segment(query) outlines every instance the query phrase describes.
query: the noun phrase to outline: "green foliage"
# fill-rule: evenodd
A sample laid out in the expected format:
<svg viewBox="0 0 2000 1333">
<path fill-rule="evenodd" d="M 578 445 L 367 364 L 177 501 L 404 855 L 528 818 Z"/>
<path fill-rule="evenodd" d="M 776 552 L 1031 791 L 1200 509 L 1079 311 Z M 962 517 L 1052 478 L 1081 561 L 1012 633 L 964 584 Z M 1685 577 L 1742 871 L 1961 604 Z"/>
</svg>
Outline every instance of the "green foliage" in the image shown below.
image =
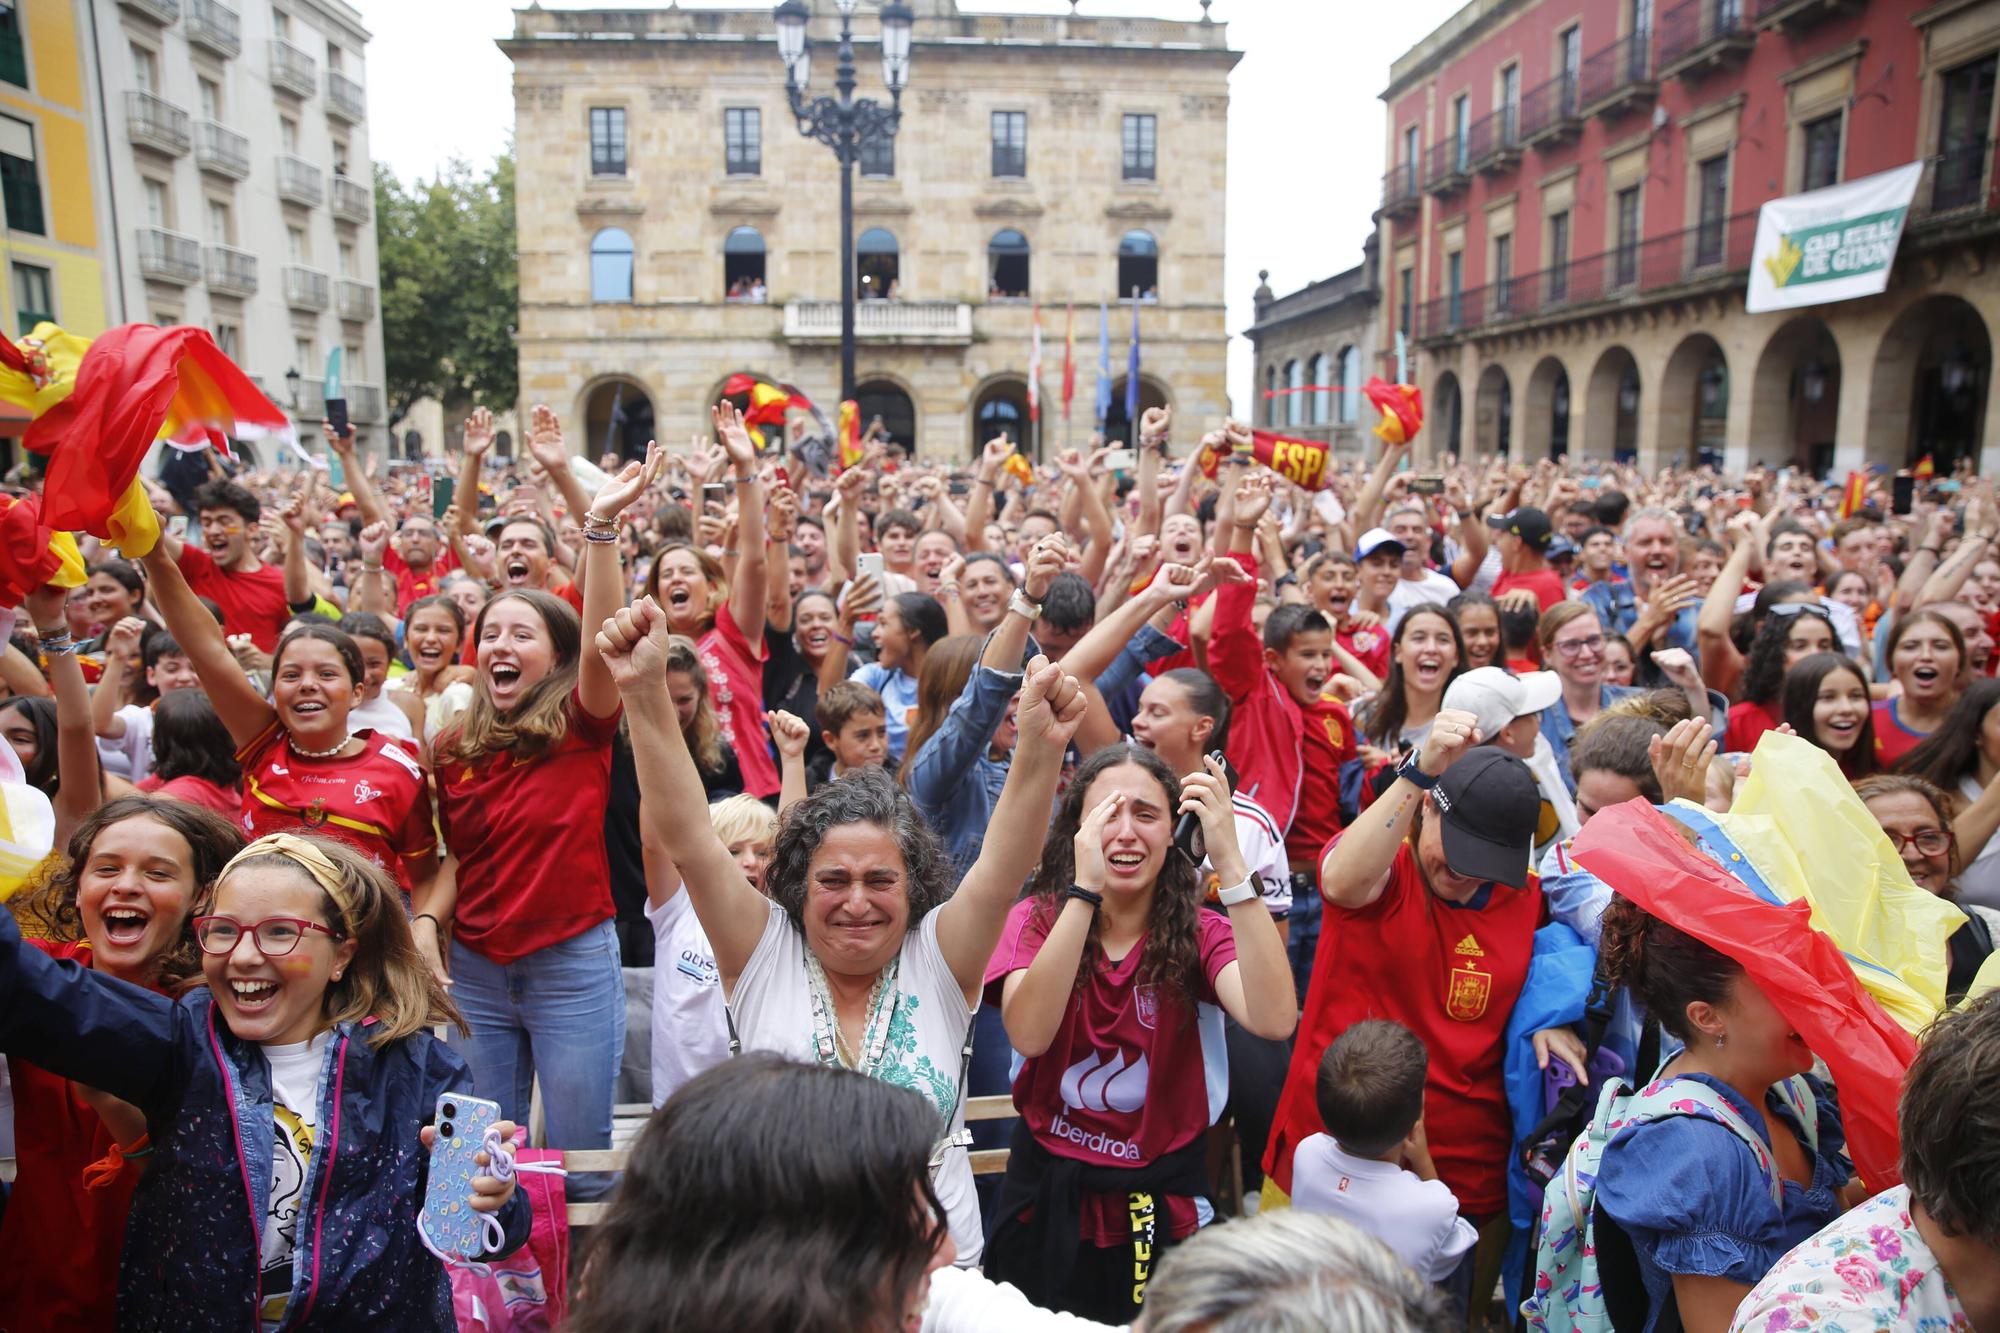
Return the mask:
<svg viewBox="0 0 2000 1333">
<path fill-rule="evenodd" d="M 514 333 L 518 302 L 514 160 L 509 152 L 483 173 L 456 158 L 433 181 L 418 180 L 406 187 L 378 161 L 375 168 L 376 218 L 390 419 L 403 415 L 416 399 L 430 394 L 452 407 L 475 401 L 505 411 L 518 397 L 518 364 Z"/>
</svg>

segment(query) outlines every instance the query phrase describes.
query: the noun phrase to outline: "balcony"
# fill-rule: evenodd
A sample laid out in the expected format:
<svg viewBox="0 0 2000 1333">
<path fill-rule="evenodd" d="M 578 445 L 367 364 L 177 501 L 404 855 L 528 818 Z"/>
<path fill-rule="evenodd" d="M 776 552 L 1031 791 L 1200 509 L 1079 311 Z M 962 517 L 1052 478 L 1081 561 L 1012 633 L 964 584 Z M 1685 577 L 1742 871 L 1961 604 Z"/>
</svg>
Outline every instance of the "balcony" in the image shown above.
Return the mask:
<svg viewBox="0 0 2000 1333">
<path fill-rule="evenodd" d="M 325 272 L 303 266 L 289 265 L 283 269 L 284 294 L 288 305 L 298 310 L 325 311 L 330 303 L 330 279 Z"/>
<path fill-rule="evenodd" d="M 1860 8 L 1867 0 L 1755 0 L 1754 26 L 1761 31 L 1802 30 L 1844 11 Z"/>
<path fill-rule="evenodd" d="M 972 341 L 972 314 L 970 304 L 944 301 L 867 301 L 856 304 L 856 338 L 864 341 L 927 345 L 966 345 Z M 838 301 L 803 301 L 785 305 L 783 335 L 790 342 L 839 343 L 842 307 Z"/>
<path fill-rule="evenodd" d="M 314 208 L 322 203 L 324 196 L 323 174 L 319 168 L 307 160 L 291 155 L 282 154 L 277 157 L 277 193 L 282 200 Z"/>
<path fill-rule="evenodd" d="M 148 91 L 132 90 L 125 93 L 128 137 L 133 144 L 177 157 L 187 153 L 191 142 L 191 118 L 185 110 Z"/>
<path fill-rule="evenodd" d="M 1751 211 L 1613 249 L 1534 273 L 1510 276 L 1503 282 L 1429 300 L 1418 309 L 1415 338 L 1445 343 L 1497 325 L 1555 317 L 1576 318 L 1615 305 L 1643 304 L 1647 300 L 1666 299 L 1699 283 L 1706 289 L 1730 288 L 1741 283 L 1750 263 L 1758 215 Z"/>
<path fill-rule="evenodd" d="M 240 20 L 237 12 L 218 0 L 191 0 L 185 24 L 186 35 L 191 44 L 204 47 L 212 53 L 225 58 L 234 58 L 241 51 Z"/>
<path fill-rule="evenodd" d="M 203 274 L 200 245 L 196 240 L 164 228 L 145 226 L 137 230 L 139 267 L 144 277 L 186 286 L 200 280 Z"/>
<path fill-rule="evenodd" d="M 180 14 L 179 0 L 119 0 L 121 8 L 164 25 L 171 25 L 179 20 Z"/>
<path fill-rule="evenodd" d="M 1511 170 L 1519 163 L 1519 107 L 1503 105 L 1472 123 L 1467 134 L 1467 158 L 1470 166 L 1474 171 L 1498 173 Z"/>
<path fill-rule="evenodd" d="M 312 56 L 283 38 L 273 38 L 270 42 L 270 82 L 275 89 L 301 97 L 311 97 L 318 89 L 317 65 Z"/>
<path fill-rule="evenodd" d="M 383 423 L 385 419 L 384 395 L 381 386 L 366 383 L 349 381 L 343 387 L 347 402 L 350 419 L 363 424 Z"/>
<path fill-rule="evenodd" d="M 1382 208 L 1384 213 L 1393 216 L 1415 213 L 1421 202 L 1418 164 L 1414 162 L 1396 164 L 1383 178 Z"/>
<path fill-rule="evenodd" d="M 1579 78 L 1579 109 L 1582 116 L 1615 117 L 1652 102 L 1657 90 L 1652 67 L 1652 34 L 1650 29 L 1637 29 L 1585 59 Z"/>
<path fill-rule="evenodd" d="M 1921 210 L 1930 215 L 1977 212 L 1993 206 L 1989 201 L 2000 188 L 2000 171 L 1995 171 L 1995 142 L 1982 135 L 1962 140 L 1929 159 L 1926 164 L 1929 189 L 1927 195 L 1920 181 L 1917 197 Z"/>
<path fill-rule="evenodd" d="M 1578 113 L 1577 83 L 1573 75 L 1564 73 L 1530 90 L 1522 98 L 1519 115 L 1519 141 L 1525 147 L 1559 143 L 1581 133 L 1581 119 Z"/>
<path fill-rule="evenodd" d="M 335 304 L 339 317 L 345 320 L 366 321 L 374 316 L 376 308 L 376 288 L 371 284 L 343 277 L 334 283 Z"/>
<path fill-rule="evenodd" d="M 352 124 L 361 122 L 366 117 L 366 100 L 363 85 L 337 70 L 329 69 L 327 73 L 326 108 L 330 117 Z"/>
<path fill-rule="evenodd" d="M 210 244 L 206 252 L 206 281 L 210 291 L 229 295 L 246 296 L 254 295 L 258 287 L 256 254 L 230 246 Z"/>
<path fill-rule="evenodd" d="M 1448 196 L 1464 188 L 1468 182 L 1467 140 L 1454 136 L 1433 145 L 1426 153 L 1425 190 L 1433 195 Z"/>
<path fill-rule="evenodd" d="M 247 178 L 250 173 L 250 151 L 248 138 L 214 121 L 203 120 L 195 124 L 195 156 L 199 169 L 238 180 Z"/>
<path fill-rule="evenodd" d="M 366 224 L 372 216 L 372 196 L 367 186 L 344 176 L 335 176 L 332 181 L 330 210 L 337 219 Z"/>
<path fill-rule="evenodd" d="M 1752 50 L 1757 36 L 1743 15 L 1744 0 L 1686 0 L 1661 14 L 1657 30 L 1656 55 L 1659 79 L 1678 78 L 1694 82 L 1723 68 L 1741 64 Z"/>
</svg>

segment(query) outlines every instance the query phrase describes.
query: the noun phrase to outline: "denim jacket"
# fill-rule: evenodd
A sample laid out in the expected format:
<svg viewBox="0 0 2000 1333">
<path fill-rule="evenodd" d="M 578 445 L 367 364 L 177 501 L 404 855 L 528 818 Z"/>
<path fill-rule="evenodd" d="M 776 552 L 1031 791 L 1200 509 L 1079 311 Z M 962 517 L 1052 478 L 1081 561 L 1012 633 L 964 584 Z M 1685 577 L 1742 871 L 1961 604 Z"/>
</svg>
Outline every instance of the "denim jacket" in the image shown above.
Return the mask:
<svg viewBox="0 0 2000 1333">
<path fill-rule="evenodd" d="M 1636 620 L 1638 612 L 1633 585 L 1628 581 L 1602 581 L 1589 583 L 1579 594 L 1579 599 L 1593 610 L 1607 633 L 1628 634 Z M 1698 606 L 1687 606 L 1680 612 L 1665 632 L 1665 647 L 1684 649 L 1698 658 L 1697 620 Z"/>
<path fill-rule="evenodd" d="M 959 698 L 953 703 L 943 724 L 923 745 L 912 762 L 907 787 L 919 811 L 939 835 L 958 874 L 962 875 L 976 860 L 1008 773 L 1008 759 L 993 760 L 989 754 L 991 741 L 1022 681 L 1022 673 L 1001 672 L 977 664 Z"/>
</svg>

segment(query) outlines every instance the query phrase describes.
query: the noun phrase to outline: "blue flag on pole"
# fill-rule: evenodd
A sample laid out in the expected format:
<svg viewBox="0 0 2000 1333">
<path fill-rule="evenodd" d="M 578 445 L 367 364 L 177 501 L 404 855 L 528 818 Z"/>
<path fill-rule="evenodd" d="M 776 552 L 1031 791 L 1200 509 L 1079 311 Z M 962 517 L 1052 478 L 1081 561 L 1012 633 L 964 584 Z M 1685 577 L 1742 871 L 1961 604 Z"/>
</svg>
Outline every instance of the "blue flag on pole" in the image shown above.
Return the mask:
<svg viewBox="0 0 2000 1333">
<path fill-rule="evenodd" d="M 1108 326 L 1108 306 L 1100 302 L 1100 339 L 1095 400 L 1096 424 L 1101 430 L 1108 416 L 1112 399 L 1112 389 Z"/>
<path fill-rule="evenodd" d="M 1126 413 L 1132 439 L 1136 441 L 1139 416 L 1140 390 L 1140 362 L 1139 295 L 1135 288 L 1132 298 L 1132 320 L 1125 402 Z"/>
</svg>

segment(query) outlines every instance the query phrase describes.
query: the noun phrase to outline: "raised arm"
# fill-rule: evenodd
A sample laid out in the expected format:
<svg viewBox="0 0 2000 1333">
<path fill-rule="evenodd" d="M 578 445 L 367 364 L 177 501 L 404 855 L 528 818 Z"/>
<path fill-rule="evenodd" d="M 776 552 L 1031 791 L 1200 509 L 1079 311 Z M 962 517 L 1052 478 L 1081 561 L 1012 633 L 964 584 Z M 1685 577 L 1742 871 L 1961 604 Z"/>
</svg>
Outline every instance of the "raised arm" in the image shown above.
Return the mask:
<svg viewBox="0 0 2000 1333">
<path fill-rule="evenodd" d="M 965 511 L 965 538 L 963 549 L 967 554 L 988 549 L 986 541 L 986 529 L 994 514 L 994 493 L 999 481 L 1001 469 L 1013 451 L 1011 443 L 1003 436 L 987 441 L 976 465 Z"/>
<path fill-rule="evenodd" d="M 709 939 L 727 994 L 747 963 L 768 922 L 770 904 L 743 875 L 706 818 L 687 818 L 707 805 L 702 780 L 688 751 L 666 683 L 666 665 L 670 634 L 663 611 L 649 597 L 606 618 L 596 636 L 596 648 L 624 702 L 645 818 L 658 844 L 679 871 L 698 918 Z"/>
<path fill-rule="evenodd" d="M 458 500 L 451 536 L 459 541 L 477 531 L 479 490 L 483 460 L 496 439 L 491 412 L 483 406 L 476 407 L 463 423 L 462 442 L 462 456 L 456 493 Z"/>
<path fill-rule="evenodd" d="M 664 454 L 656 442 L 649 442 L 645 460 L 626 463 L 601 489 L 581 513 L 585 534 L 587 578 L 583 587 L 583 625 L 602 625 L 622 606 L 623 592 L 617 547 L 618 519 L 623 510 L 647 489 L 664 464 Z M 580 654 L 578 693 L 583 709 L 595 718 L 607 718 L 618 712 L 618 690 L 598 653 L 588 650 Z"/>
<path fill-rule="evenodd" d="M 147 623 L 136 617 L 125 617 L 118 621 L 111 631 L 103 652 L 104 662 L 96 688 L 92 691 L 89 711 L 93 733 L 106 739 L 121 739 L 126 733 L 126 722 L 116 714 L 125 684 L 129 658 L 138 650 Z"/>
<path fill-rule="evenodd" d="M 1011 598 L 1009 608 L 987 641 L 981 659 L 981 665 L 999 672 L 1019 672 L 1034 618 L 1024 613 Z M 1025 565 L 1022 593 L 1029 602 L 1040 605 L 1057 573 L 1061 573 L 1069 555 L 1069 545 L 1061 533 L 1053 533 L 1042 539 L 1030 550 Z"/>
<path fill-rule="evenodd" d="M 1166 407 L 1146 408 L 1141 417 L 1135 487 L 1139 500 L 1139 510 L 1132 532 L 1158 534 L 1163 517 L 1159 479 L 1169 441 L 1172 411 Z"/>
<path fill-rule="evenodd" d="M 356 549 L 361 561 L 361 569 L 349 594 L 349 610 L 372 613 L 392 619 L 396 606 L 396 588 L 385 567 L 384 560 L 389 544 L 389 533 L 386 524 L 376 522 L 365 526 L 356 538 Z"/>
<path fill-rule="evenodd" d="M 1385 888 L 1396 852 L 1408 834 L 1423 793 L 1406 777 L 1398 776 L 1389 787 L 1322 857 L 1321 890 L 1327 902 L 1352 909 L 1371 905 Z M 1462 710 L 1441 710 L 1418 754 L 1417 765 L 1422 772 L 1435 778 L 1478 741 L 1477 718 Z"/>
<path fill-rule="evenodd" d="M 1489 530 L 1480 508 L 1470 503 L 1462 484 L 1455 479 L 1448 483 L 1447 500 L 1459 517 L 1460 553 L 1449 568 L 1449 574 L 1460 588 L 1471 588 L 1491 546 Z"/>
<path fill-rule="evenodd" d="M 712 409 L 714 425 L 732 466 L 738 509 L 738 564 L 732 576 L 728 610 L 746 641 L 760 650 L 766 621 L 769 567 L 766 539 L 765 495 L 756 465 L 756 453 L 740 411 L 725 402 Z"/>
<path fill-rule="evenodd" d="M 1175 609 L 1199 592 L 1202 582 L 1216 563 L 1206 556 L 1194 566 L 1164 564 L 1147 587 L 1098 620 L 1060 661 L 1064 671 L 1088 683 L 1108 669 L 1124 648 L 1150 620 L 1163 612 Z"/>
<path fill-rule="evenodd" d="M 228 647 L 222 629 L 195 596 L 176 564 L 161 546 L 144 557 L 155 601 L 168 629 L 192 665 L 218 715 L 239 750 L 261 735 L 277 717 L 274 708 L 254 686 Z"/>
<path fill-rule="evenodd" d="M 829 537 L 828 572 L 829 588 L 852 579 L 858 571 L 861 551 L 860 526 L 861 501 L 868 474 L 864 468 L 857 466 L 843 471 L 834 483 L 836 508 L 833 529 Z"/>
<path fill-rule="evenodd" d="M 1029 1060 L 1044 1055 L 1054 1040 L 1076 988 L 1077 977 L 1097 909 L 1080 897 L 1066 896 L 1060 899 L 1045 939 L 1028 967 L 1007 975 L 1002 987 L 1002 1018 L 1010 1046 Z M 1117 816 L 1124 802 L 1123 792 L 1114 792 L 1085 814 L 1073 839 L 1075 885 L 1093 893 L 1102 893 L 1107 874 L 1103 845 L 1106 825 Z"/>
<path fill-rule="evenodd" d="M 1731 638 L 1736 600 L 1746 580 L 1753 551 L 1768 529 L 1768 523 L 1743 510 L 1726 528 L 1734 537 L 1734 546 L 1703 600 L 1696 621 L 1697 649 L 1707 682 L 1727 694 L 1733 691 L 1745 661 Z"/>
<path fill-rule="evenodd" d="M 1976 501 L 1966 508 L 1967 521 L 1965 533 L 1949 558 L 1943 561 L 1922 587 L 1915 605 L 1920 606 L 1953 599 L 1977 563 L 1988 555 L 1994 544 L 1994 523 L 1989 508 Z"/>
<path fill-rule="evenodd" d="M 57 704 L 57 764 L 61 782 L 54 803 L 56 822 L 54 847 L 65 848 L 73 831 L 101 803 L 101 778 L 96 740 L 91 723 L 88 691 L 72 644 L 58 649 L 45 649 L 48 677 Z M 69 637 L 64 616 L 67 590 L 46 584 L 28 595 L 24 607 L 41 639 L 59 644 Z"/>
<path fill-rule="evenodd" d="M 1292 1034 L 1298 1015 L 1297 995 L 1281 933 L 1258 893 L 1226 908 L 1239 957 L 1220 971 L 1214 984 L 1223 1008 L 1246 1030 L 1268 1040 L 1283 1040 Z M 1180 813 L 1199 814 L 1210 862 L 1223 888 L 1233 887 L 1251 880 L 1238 840 L 1234 811 L 1223 765 L 1204 758 L 1204 771 L 1183 777 Z"/>
<path fill-rule="evenodd" d="M 810 728 L 804 720 L 785 710 L 774 710 L 764 713 L 764 719 L 780 758 L 781 786 L 779 797 L 779 814 L 781 818 L 793 805 L 805 799 L 808 794 L 804 755 L 810 736 Z"/>
<path fill-rule="evenodd" d="M 561 496 L 570 514 L 577 516 L 579 522 L 588 509 L 591 499 L 584 490 L 571 465 L 572 458 L 555 412 L 545 404 L 537 404 L 532 410 L 527 442 L 530 453 L 546 474 L 550 484 Z M 544 499 L 543 518 L 552 532 L 560 530 Z"/>
<path fill-rule="evenodd" d="M 393 522 L 365 469 L 357 461 L 355 455 L 355 433 L 351 425 L 344 434 L 336 432 L 331 422 L 323 422 L 323 432 L 329 450 L 340 459 L 347 488 L 354 498 L 364 524 L 379 522 L 393 526 Z"/>
<path fill-rule="evenodd" d="M 282 570 L 285 597 L 289 607 L 310 606 L 316 598 L 307 559 L 305 533 L 307 496 L 311 493 L 309 485 L 305 493 L 292 497 L 279 513 L 281 532 L 280 538 L 284 547 Z M 394 610 L 392 597 L 390 611 Z"/>
<path fill-rule="evenodd" d="M 841 591 L 836 601 L 839 628 L 833 633 L 826 653 L 816 674 L 821 690 L 846 679 L 857 620 L 878 612 L 881 603 L 880 591 L 874 576 L 865 574 L 850 581 Z"/>
<path fill-rule="evenodd" d="M 1385 442 L 1382 454 L 1356 499 L 1351 518 L 1357 533 L 1364 533 L 1376 525 L 1381 511 L 1383 497 L 1390 479 L 1407 453 L 1409 446 L 1407 442 L 1399 444 Z"/>
</svg>

